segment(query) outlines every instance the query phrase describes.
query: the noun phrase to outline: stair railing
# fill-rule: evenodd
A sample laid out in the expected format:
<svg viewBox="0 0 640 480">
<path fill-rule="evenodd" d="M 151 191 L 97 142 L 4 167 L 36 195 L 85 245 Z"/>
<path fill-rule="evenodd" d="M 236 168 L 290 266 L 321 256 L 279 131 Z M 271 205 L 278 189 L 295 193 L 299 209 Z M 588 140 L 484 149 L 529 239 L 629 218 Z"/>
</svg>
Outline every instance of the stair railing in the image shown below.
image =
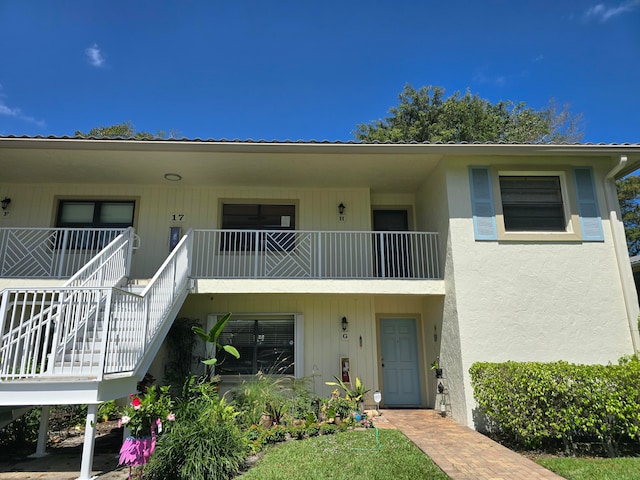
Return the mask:
<svg viewBox="0 0 640 480">
<path fill-rule="evenodd" d="M 168 315 L 174 309 L 177 301 L 185 297 L 190 283 L 190 260 L 193 247 L 193 231 L 189 230 L 170 254 L 143 291 L 139 294 L 113 287 L 113 292 L 108 329 L 107 352 L 104 369 L 105 374 L 135 371 L 145 355 L 149 346 L 154 342 L 158 333 L 169 319 Z"/>
<path fill-rule="evenodd" d="M 35 377 L 50 375 L 82 375 L 95 373 L 94 344 L 104 321 L 105 308 L 112 289 L 103 287 L 106 282 L 108 288 L 121 283 L 128 275 L 134 239 L 133 229 L 129 228 L 117 237 L 62 287 L 49 289 L 36 288 L 6 289 L 2 291 L 0 301 L 0 320 L 3 334 L 0 340 L 0 380 Z M 103 288 L 91 287 L 100 283 Z M 69 352 L 70 347 L 81 349 Z M 88 318 L 93 318 L 93 323 L 87 323 Z M 74 367 L 65 369 L 66 364 Z M 70 358 L 64 357 L 70 352 Z M 86 352 L 78 355 L 77 351 Z"/>
</svg>

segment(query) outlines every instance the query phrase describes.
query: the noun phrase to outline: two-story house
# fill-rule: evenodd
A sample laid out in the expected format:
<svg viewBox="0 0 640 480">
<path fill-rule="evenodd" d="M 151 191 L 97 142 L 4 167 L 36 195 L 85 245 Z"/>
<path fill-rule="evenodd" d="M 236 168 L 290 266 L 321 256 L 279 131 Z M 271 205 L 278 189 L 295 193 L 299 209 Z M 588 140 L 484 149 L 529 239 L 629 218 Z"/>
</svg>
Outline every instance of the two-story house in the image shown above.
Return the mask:
<svg viewBox="0 0 640 480">
<path fill-rule="evenodd" d="M 226 311 L 234 313 L 223 339 L 240 349 L 241 359 L 224 363 L 223 387 L 262 370 L 311 377 L 316 393 L 329 394 L 326 381 L 343 373 L 382 393 L 382 407 L 435 408 L 438 387 L 429 367 L 436 359 L 444 370 L 447 411 L 458 421 L 473 426 L 474 401 L 468 371 L 473 361 L 566 361 L 578 363 L 607 363 L 638 350 L 638 305 L 613 181 L 640 166 L 640 145 L 387 144 L 2 137 L 0 141 L 0 322 L 0 406 L 90 404 L 81 478 L 89 478 L 93 443 L 91 424 L 97 402 L 127 396 L 147 371 L 162 379 L 163 365 L 162 343 L 175 317 L 189 317 L 209 326 Z"/>
</svg>

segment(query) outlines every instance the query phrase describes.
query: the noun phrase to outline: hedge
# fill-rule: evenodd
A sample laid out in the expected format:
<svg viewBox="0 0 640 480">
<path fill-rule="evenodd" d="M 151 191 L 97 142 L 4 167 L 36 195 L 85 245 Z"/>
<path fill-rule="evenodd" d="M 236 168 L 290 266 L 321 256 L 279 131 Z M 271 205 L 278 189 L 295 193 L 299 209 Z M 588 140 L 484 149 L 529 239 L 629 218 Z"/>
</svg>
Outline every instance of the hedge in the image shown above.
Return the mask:
<svg viewBox="0 0 640 480">
<path fill-rule="evenodd" d="M 636 440 L 640 438 L 640 361 L 627 359 L 619 365 L 576 365 L 565 362 L 541 363 L 534 362 L 474 363 L 470 369 L 471 381 L 480 419 L 490 432 L 502 436 L 505 440 L 527 448 L 549 447 L 560 442 L 569 453 L 575 453 L 576 442 L 589 441 L 601 442 L 609 456 L 618 456 L 620 441 Z"/>
</svg>

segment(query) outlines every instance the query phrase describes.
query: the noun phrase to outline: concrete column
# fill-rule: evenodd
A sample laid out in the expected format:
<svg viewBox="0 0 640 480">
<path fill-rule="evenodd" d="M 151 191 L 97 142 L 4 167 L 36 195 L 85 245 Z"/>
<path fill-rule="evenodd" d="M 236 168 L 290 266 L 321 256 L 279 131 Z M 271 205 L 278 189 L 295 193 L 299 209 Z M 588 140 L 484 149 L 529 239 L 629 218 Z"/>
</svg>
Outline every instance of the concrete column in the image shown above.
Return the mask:
<svg viewBox="0 0 640 480">
<path fill-rule="evenodd" d="M 84 441 L 82 453 L 82 459 L 80 477 L 76 480 L 91 480 L 95 478 L 91 476 L 93 460 L 95 441 L 96 422 L 97 414 L 98 404 L 89 404 L 86 420 L 85 428 Z"/>
</svg>

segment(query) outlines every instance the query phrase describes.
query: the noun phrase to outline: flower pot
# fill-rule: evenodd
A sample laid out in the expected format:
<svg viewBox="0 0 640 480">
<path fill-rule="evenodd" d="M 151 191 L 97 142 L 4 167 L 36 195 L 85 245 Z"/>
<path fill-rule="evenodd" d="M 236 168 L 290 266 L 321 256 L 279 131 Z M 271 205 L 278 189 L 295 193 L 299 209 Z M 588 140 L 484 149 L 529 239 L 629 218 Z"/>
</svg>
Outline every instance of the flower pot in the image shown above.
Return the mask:
<svg viewBox="0 0 640 480">
<path fill-rule="evenodd" d="M 273 424 L 273 418 L 271 415 L 263 414 L 260 421 L 260 425 L 265 428 L 270 428 Z"/>
</svg>

